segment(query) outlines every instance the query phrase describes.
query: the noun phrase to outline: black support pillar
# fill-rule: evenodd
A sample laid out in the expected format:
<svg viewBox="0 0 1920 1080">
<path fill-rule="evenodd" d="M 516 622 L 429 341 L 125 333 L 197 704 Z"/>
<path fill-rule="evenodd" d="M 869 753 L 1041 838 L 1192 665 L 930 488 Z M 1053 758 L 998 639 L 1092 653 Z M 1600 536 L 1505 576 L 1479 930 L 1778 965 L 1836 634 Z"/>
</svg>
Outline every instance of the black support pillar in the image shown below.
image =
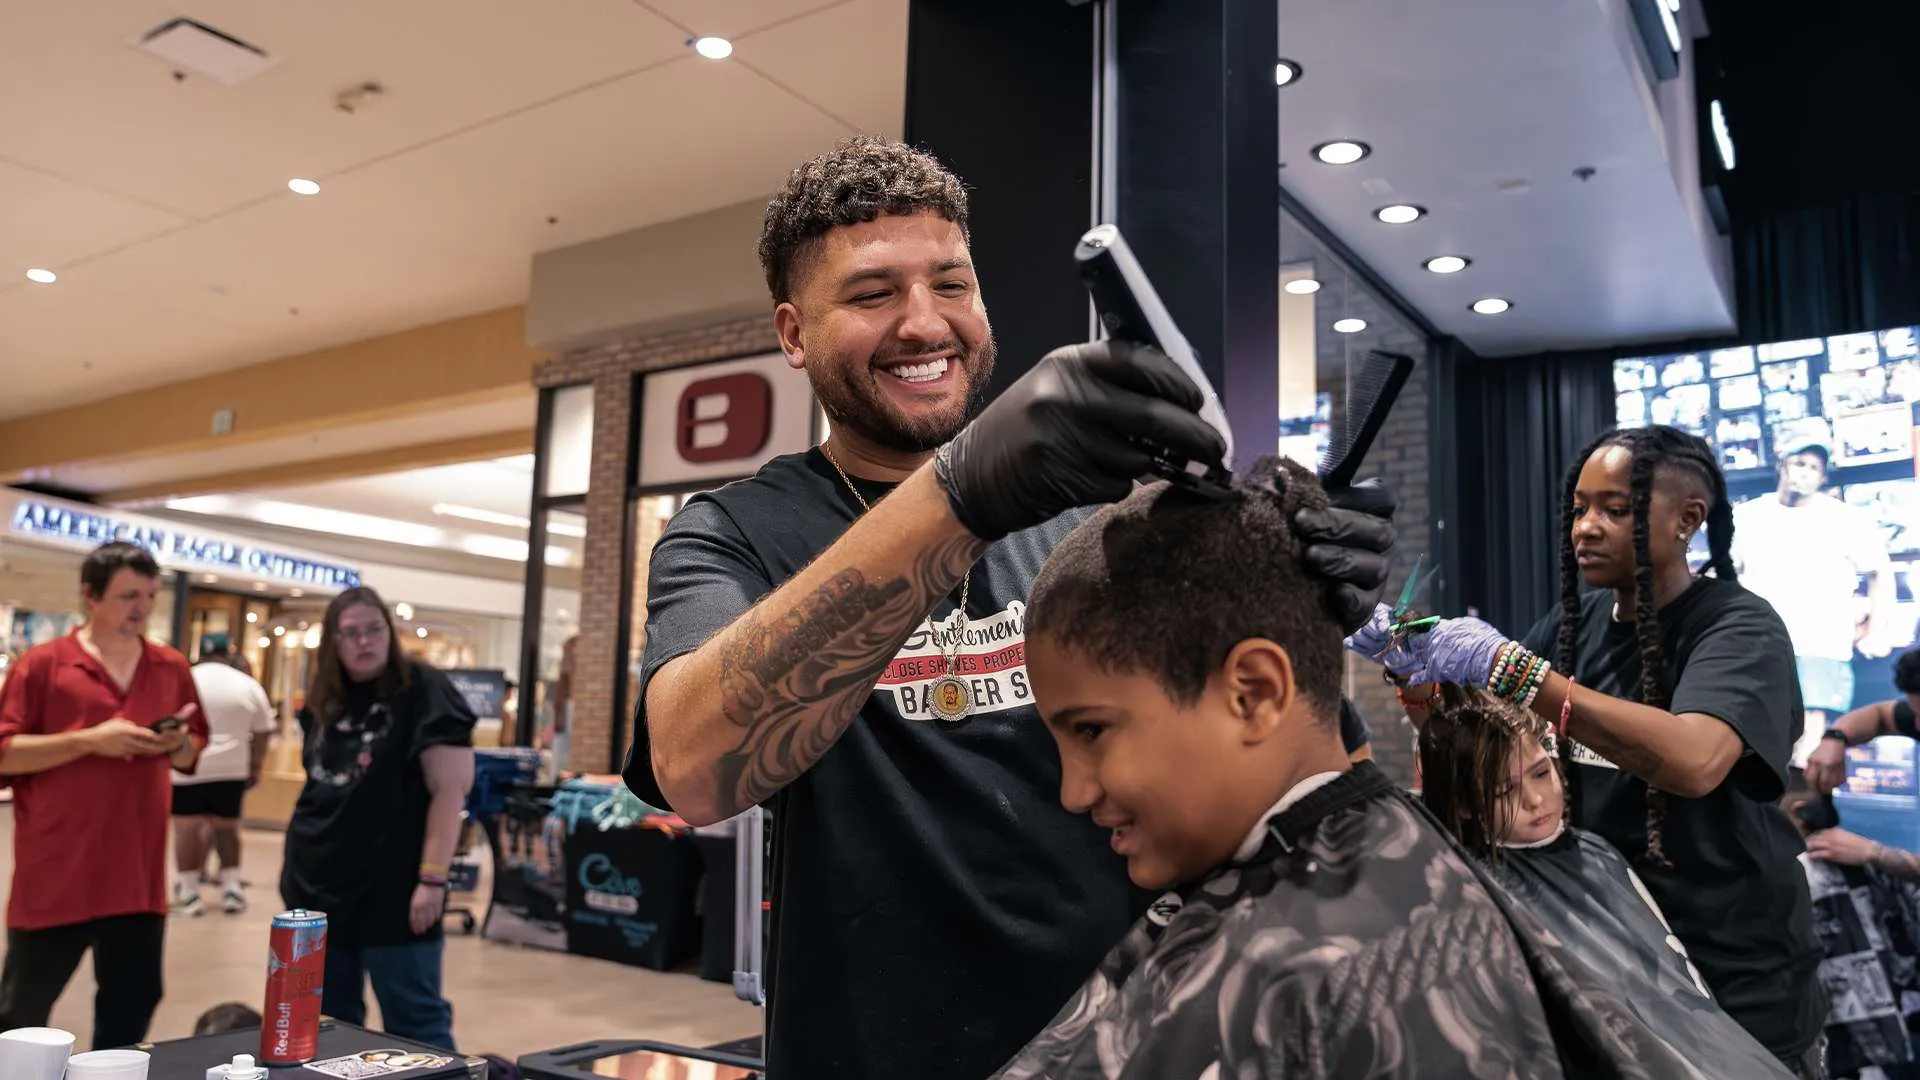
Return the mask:
<svg viewBox="0 0 1920 1080">
<path fill-rule="evenodd" d="M 967 182 L 973 193 L 973 250 L 1001 351 L 995 390 L 1022 374 L 1049 349 L 1090 337 L 1089 305 L 1070 258 L 1077 237 L 1098 220 L 1117 221 L 1220 391 L 1240 445 L 1240 465 L 1276 449 L 1278 378 L 1278 115 L 1273 77 L 1277 40 L 1277 3 L 1267 0 L 910 0 L 906 140 L 938 155 Z"/>
<path fill-rule="evenodd" d="M 1221 394 L 1238 443 L 1242 469 L 1257 454 L 1272 454 L 1277 448 L 1279 207 L 1278 198 L 1277 0 L 1108 0 L 1118 71 L 1115 189 L 1120 225 Z"/>
<path fill-rule="evenodd" d="M 1093 216 L 1093 8 L 1057 0 L 910 0 L 905 141 L 935 154 L 968 184 L 971 198 L 972 250 L 1001 356 L 992 388 L 996 394 L 1054 348 L 1088 339 L 1088 303 L 1071 255 Z"/>
</svg>

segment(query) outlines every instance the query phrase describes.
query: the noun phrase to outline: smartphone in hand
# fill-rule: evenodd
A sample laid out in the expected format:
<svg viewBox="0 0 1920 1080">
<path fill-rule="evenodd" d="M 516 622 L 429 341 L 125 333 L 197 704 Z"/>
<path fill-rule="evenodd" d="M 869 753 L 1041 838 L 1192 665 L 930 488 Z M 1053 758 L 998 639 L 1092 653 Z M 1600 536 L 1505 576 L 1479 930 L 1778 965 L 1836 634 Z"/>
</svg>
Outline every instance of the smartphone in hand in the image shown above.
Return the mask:
<svg viewBox="0 0 1920 1080">
<path fill-rule="evenodd" d="M 178 716 L 169 715 L 155 722 L 150 728 L 156 735 L 167 736 L 184 727 L 186 722 Z"/>
</svg>

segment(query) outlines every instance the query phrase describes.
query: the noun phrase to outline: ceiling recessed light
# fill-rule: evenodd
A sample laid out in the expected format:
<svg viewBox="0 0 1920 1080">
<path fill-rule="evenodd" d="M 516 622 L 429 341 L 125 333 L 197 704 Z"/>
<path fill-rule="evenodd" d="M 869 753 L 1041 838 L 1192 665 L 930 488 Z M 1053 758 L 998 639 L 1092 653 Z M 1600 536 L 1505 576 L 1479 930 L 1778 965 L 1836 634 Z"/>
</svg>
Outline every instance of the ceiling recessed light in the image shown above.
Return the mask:
<svg viewBox="0 0 1920 1080">
<path fill-rule="evenodd" d="M 1470 307 L 1475 313 L 1483 315 L 1497 315 L 1502 314 L 1510 310 L 1512 306 L 1510 302 L 1502 298 L 1490 297 L 1475 301 Z"/>
<path fill-rule="evenodd" d="M 1344 334 L 1351 334 L 1360 332 L 1366 329 L 1367 323 L 1362 319 L 1349 317 L 1338 320 L 1332 324 L 1332 329 L 1336 332 Z"/>
<path fill-rule="evenodd" d="M 1470 260 L 1465 257 L 1454 255 L 1444 255 L 1429 259 L 1423 265 L 1428 271 L 1438 274 L 1452 274 L 1465 270 L 1470 264 Z"/>
<path fill-rule="evenodd" d="M 302 178 L 294 178 L 287 182 L 288 189 L 298 195 L 309 196 L 320 193 L 320 185 L 314 180 Z"/>
<path fill-rule="evenodd" d="M 1370 154 L 1370 147 L 1363 143 L 1349 140 L 1337 140 L 1321 144 L 1313 148 L 1312 153 L 1317 160 L 1330 165 L 1345 165 L 1358 162 Z"/>
<path fill-rule="evenodd" d="M 1319 291 L 1322 286 L 1318 280 L 1311 278 L 1302 278 L 1287 282 L 1284 286 L 1285 292 L 1295 295 L 1309 295 Z"/>
<path fill-rule="evenodd" d="M 424 627 L 418 627 L 416 630 L 416 636 L 423 639 L 429 636 L 429 630 Z"/>
<path fill-rule="evenodd" d="M 692 43 L 698 55 L 711 60 L 722 60 L 727 58 L 733 53 L 733 44 L 725 38 L 713 36 L 700 37 Z"/>
<path fill-rule="evenodd" d="M 51 284 L 57 281 L 57 274 L 50 270 L 42 268 L 32 268 L 26 271 L 26 277 L 31 281 L 41 284 Z"/>
<path fill-rule="evenodd" d="M 1302 67 L 1296 62 L 1282 58 L 1276 65 L 1276 85 L 1284 87 L 1299 79 L 1302 73 Z"/>
<path fill-rule="evenodd" d="M 1423 207 L 1409 204 L 1396 204 L 1383 207 L 1375 211 L 1375 217 L 1381 222 L 1392 225 L 1401 225 L 1413 222 L 1426 215 L 1427 211 Z"/>
</svg>

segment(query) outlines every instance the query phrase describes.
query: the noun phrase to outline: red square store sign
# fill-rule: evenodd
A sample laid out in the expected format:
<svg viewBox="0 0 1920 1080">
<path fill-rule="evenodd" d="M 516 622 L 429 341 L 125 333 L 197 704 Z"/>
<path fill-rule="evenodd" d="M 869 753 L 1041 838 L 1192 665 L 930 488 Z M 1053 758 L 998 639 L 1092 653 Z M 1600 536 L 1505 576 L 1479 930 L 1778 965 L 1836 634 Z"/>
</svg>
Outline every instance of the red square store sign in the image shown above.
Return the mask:
<svg viewBox="0 0 1920 1080">
<path fill-rule="evenodd" d="M 777 353 L 654 372 L 644 375 L 641 388 L 638 482 L 644 488 L 679 486 L 694 482 L 723 481 L 750 475 L 771 457 L 805 450 L 814 440 L 815 401 L 804 373 L 788 367 L 783 354 Z"/>
</svg>

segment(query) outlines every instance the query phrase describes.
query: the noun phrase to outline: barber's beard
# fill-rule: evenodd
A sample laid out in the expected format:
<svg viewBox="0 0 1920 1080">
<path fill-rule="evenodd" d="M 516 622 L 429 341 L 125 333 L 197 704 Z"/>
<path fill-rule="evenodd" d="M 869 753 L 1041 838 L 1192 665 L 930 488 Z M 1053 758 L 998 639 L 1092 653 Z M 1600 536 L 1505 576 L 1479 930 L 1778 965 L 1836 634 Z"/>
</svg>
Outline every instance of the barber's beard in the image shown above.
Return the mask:
<svg viewBox="0 0 1920 1080">
<path fill-rule="evenodd" d="M 892 403 L 878 384 L 880 378 L 892 378 L 878 370 L 880 363 L 906 359 L 898 354 L 876 355 L 859 364 L 835 365 L 824 371 L 820 365 L 808 365 L 807 372 L 814 393 L 834 429 L 845 429 L 887 450 L 905 453 L 929 453 L 952 439 L 983 408 L 997 356 L 997 349 L 991 338 L 971 352 L 964 352 L 950 362 L 960 369 L 951 378 L 965 381 L 965 392 L 949 399 L 937 410 L 906 414 Z M 927 352 L 946 351 L 951 345 Z"/>
</svg>

